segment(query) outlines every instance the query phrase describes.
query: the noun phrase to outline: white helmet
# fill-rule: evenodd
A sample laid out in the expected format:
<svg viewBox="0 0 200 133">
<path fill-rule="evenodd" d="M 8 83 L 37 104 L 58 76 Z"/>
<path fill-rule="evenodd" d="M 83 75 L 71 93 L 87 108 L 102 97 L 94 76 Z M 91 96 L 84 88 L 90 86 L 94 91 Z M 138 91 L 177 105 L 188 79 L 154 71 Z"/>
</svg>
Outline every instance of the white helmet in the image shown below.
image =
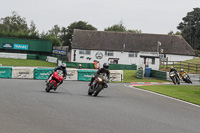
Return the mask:
<svg viewBox="0 0 200 133">
<path fill-rule="evenodd" d="M 181 69 L 180 68 L 180 72 L 183 72 L 185 70 Z"/>
<path fill-rule="evenodd" d="M 65 69 L 66 68 L 66 64 L 64 63 L 62 63 L 61 66 L 62 69 Z"/>
</svg>

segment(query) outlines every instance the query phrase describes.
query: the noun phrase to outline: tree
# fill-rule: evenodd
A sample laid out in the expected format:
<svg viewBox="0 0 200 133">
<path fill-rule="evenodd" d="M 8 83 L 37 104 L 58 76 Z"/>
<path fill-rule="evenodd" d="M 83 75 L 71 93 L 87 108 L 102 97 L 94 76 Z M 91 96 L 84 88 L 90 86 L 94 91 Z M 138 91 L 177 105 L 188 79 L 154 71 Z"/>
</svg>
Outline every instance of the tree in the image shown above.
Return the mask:
<svg viewBox="0 0 200 133">
<path fill-rule="evenodd" d="M 17 14 L 17 12 L 12 12 L 12 15 L 10 16 L 4 17 L 6 18 L 1 18 L 0 21 L 0 36 L 14 37 L 23 38 L 34 38 L 38 39 L 39 38 L 39 34 L 34 23 L 32 22 L 34 21 L 31 21 L 30 30 L 29 28 L 25 18 L 24 18 Z"/>
<path fill-rule="evenodd" d="M 109 31 L 120 32 L 124 32 L 137 33 L 142 33 L 142 31 L 140 30 L 129 30 L 131 29 L 127 30 L 125 26 L 124 26 L 122 21 L 121 21 L 117 24 L 115 24 L 112 26 L 104 29 L 104 31 Z"/>
<path fill-rule="evenodd" d="M 112 26 L 104 29 L 104 31 L 109 31 L 122 32 L 126 32 L 127 31 L 125 26 L 123 26 L 123 22 L 121 20 L 119 24 L 115 24 Z"/>
<path fill-rule="evenodd" d="M 52 41 L 52 45 L 55 46 L 62 46 L 62 44 L 60 40 L 54 35 L 53 34 L 49 34 L 49 32 L 45 33 L 46 32 L 42 32 L 40 36 L 41 39 L 48 40 Z"/>
<path fill-rule="evenodd" d="M 175 34 L 172 30 L 167 34 L 170 35 L 181 35 L 181 32 L 177 31 Z"/>
<path fill-rule="evenodd" d="M 200 49 L 200 8 L 194 8 L 194 10 L 190 12 L 187 13 L 187 16 L 182 19 L 184 21 L 180 23 L 179 24 L 177 27 L 181 32 L 184 39 L 195 49 Z"/>
<path fill-rule="evenodd" d="M 59 38 L 60 31 L 61 31 L 59 26 L 58 25 L 54 25 L 54 27 L 50 30 L 48 31 L 49 35 L 56 36 L 54 37 Z"/>
<path fill-rule="evenodd" d="M 98 29 L 94 27 L 86 22 L 82 21 L 77 21 L 79 22 L 75 22 L 71 24 L 67 27 L 67 32 L 66 39 L 68 40 L 64 40 L 67 42 L 63 43 L 68 46 L 69 46 L 69 50 L 71 50 L 71 45 L 73 33 L 74 29 L 89 30 L 96 30 Z"/>
</svg>

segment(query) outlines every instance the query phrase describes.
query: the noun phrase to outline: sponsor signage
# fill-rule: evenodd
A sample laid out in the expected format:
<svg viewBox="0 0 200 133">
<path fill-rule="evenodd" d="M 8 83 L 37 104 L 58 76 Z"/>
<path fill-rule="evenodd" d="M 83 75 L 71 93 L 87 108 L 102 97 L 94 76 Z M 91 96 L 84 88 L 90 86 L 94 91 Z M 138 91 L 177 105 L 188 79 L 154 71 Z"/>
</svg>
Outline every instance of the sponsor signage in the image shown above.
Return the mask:
<svg viewBox="0 0 200 133">
<path fill-rule="evenodd" d="M 95 55 L 96 59 L 102 59 L 103 58 L 103 54 L 101 52 L 97 52 Z"/>
<path fill-rule="evenodd" d="M 62 55 L 67 55 L 67 52 L 62 50 L 53 49 L 53 54 Z"/>
<path fill-rule="evenodd" d="M 14 44 L 14 49 L 27 50 L 28 50 L 28 45 L 22 44 Z"/>
<path fill-rule="evenodd" d="M 11 43 L 3 43 L 2 46 L 2 48 L 7 49 L 13 49 L 13 44 Z"/>
</svg>

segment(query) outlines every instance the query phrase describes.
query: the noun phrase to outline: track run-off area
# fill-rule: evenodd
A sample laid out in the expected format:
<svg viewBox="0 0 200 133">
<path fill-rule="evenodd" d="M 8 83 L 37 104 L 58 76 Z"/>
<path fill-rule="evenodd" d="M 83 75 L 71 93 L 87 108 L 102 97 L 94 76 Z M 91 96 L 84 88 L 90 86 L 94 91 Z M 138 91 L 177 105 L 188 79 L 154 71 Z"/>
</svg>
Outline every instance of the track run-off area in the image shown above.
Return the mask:
<svg viewBox="0 0 200 133">
<path fill-rule="evenodd" d="M 88 86 L 88 82 L 74 81 L 65 81 L 55 92 L 53 91 L 49 93 L 45 92 L 45 84 L 44 80 L 13 79 L 0 79 L 0 132 L 3 133 L 200 133 L 200 107 L 196 106 L 173 99 L 141 90 L 134 87 L 125 87 L 129 84 L 119 83 L 108 83 L 109 87 L 100 92 L 99 96 L 95 97 L 89 96 L 87 94 Z"/>
</svg>

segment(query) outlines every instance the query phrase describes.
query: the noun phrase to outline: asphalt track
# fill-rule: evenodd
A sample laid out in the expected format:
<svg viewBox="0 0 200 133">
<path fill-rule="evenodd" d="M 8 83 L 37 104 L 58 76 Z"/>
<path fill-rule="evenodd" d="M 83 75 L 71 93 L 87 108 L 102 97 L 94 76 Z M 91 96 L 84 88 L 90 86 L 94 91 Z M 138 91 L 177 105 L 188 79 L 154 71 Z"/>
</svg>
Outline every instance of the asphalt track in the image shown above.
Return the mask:
<svg viewBox="0 0 200 133">
<path fill-rule="evenodd" d="M 92 97 L 87 95 L 87 86 L 88 82 L 69 81 L 65 81 L 63 85 L 55 92 L 47 93 L 44 90 L 45 85 L 43 80 L 33 80 L 11 79 L 0 79 L 0 133 L 200 133 L 200 107 L 191 105 L 186 103 L 165 97 L 136 89 L 133 87 L 125 87 L 124 84 L 109 84 L 109 87 L 101 92 L 98 97 Z"/>
</svg>

